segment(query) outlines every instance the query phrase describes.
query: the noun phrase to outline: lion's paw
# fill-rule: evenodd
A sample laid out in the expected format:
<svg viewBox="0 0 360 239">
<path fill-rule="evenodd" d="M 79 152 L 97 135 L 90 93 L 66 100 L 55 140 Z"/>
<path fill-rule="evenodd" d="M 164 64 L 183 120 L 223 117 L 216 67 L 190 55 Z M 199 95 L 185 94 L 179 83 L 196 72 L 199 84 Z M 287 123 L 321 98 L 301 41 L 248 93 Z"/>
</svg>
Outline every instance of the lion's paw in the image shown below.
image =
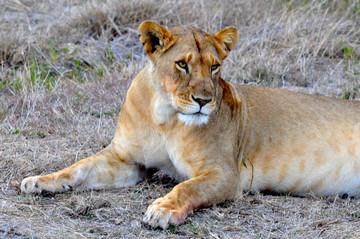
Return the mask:
<svg viewBox="0 0 360 239">
<path fill-rule="evenodd" d="M 24 179 L 21 184 L 21 192 L 28 194 L 30 193 L 41 194 L 44 196 L 49 196 L 57 192 L 65 191 L 71 189 L 70 185 L 64 184 L 60 186 L 52 180 L 50 180 L 43 177 L 47 177 L 45 176 L 35 176 L 33 177 L 29 177 Z"/>
<path fill-rule="evenodd" d="M 41 193 L 42 188 L 40 183 L 38 179 L 39 177 L 40 176 L 36 176 L 34 177 L 28 177 L 24 179 L 23 180 L 21 184 L 21 192 L 26 193 Z"/>
<path fill-rule="evenodd" d="M 165 205 L 165 198 L 159 198 L 148 207 L 147 211 L 144 216 L 143 221 L 148 224 L 155 228 L 160 226 L 163 230 L 167 229 L 169 225 L 179 225 L 183 224 L 186 215 L 179 210 L 175 209 L 172 209 Z"/>
</svg>

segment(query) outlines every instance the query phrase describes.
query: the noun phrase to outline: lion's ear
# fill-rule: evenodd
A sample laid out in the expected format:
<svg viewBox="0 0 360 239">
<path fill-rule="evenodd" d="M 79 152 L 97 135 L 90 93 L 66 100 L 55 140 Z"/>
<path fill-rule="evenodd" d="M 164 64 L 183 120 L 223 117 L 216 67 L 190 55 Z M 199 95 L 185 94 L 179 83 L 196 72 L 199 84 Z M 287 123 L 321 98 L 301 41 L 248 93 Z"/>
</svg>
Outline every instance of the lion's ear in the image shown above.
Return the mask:
<svg viewBox="0 0 360 239">
<path fill-rule="evenodd" d="M 238 31 L 235 28 L 231 27 L 227 27 L 222 30 L 218 32 L 214 35 L 214 38 L 219 42 L 222 49 L 218 49 L 218 51 L 220 55 L 221 58 L 224 59 L 228 56 L 229 52 L 234 49 L 238 41 L 239 37 Z"/>
<path fill-rule="evenodd" d="M 174 38 L 170 32 L 165 28 L 159 24 L 153 21 L 145 21 L 139 26 L 138 31 L 140 36 L 140 40 L 142 43 L 144 47 L 145 52 L 147 53 L 151 60 L 155 60 L 156 56 L 158 56 L 171 46 L 174 40 Z"/>
</svg>

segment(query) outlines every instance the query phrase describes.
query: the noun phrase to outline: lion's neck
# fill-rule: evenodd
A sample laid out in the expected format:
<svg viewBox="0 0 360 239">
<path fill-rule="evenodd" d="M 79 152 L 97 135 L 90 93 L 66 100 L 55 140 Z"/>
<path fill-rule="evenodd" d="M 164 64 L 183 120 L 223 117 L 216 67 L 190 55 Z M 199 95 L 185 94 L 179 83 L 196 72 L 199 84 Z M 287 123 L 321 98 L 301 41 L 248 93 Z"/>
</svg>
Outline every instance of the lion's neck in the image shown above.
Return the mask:
<svg viewBox="0 0 360 239">
<path fill-rule="evenodd" d="M 155 124 L 160 125 L 169 122 L 171 122 L 175 116 L 175 111 L 171 104 L 165 97 L 160 94 L 154 94 L 151 104 L 152 110 L 153 112 L 152 117 Z"/>
<path fill-rule="evenodd" d="M 150 93 L 145 95 L 151 96 L 146 99 L 144 99 L 145 107 L 150 107 L 149 110 L 152 120 L 155 125 L 161 125 L 172 122 L 175 117 L 175 110 L 171 104 L 171 99 L 169 95 L 165 92 L 159 84 L 157 79 L 154 78 L 156 74 L 153 73 L 154 68 L 152 63 L 148 63 L 150 64 L 142 71 L 143 77 L 140 78 L 143 82 L 139 85 L 146 86 L 146 90 L 146 91 Z"/>
</svg>

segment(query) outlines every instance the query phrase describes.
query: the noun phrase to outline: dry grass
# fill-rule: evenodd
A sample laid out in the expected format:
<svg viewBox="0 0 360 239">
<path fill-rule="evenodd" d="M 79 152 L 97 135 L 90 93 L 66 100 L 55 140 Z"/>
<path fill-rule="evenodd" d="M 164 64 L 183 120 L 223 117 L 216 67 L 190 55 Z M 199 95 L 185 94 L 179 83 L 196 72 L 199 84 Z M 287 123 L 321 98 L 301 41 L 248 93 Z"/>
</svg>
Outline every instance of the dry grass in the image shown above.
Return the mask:
<svg viewBox="0 0 360 239">
<path fill-rule="evenodd" d="M 20 0 L 8 1 L 2 0 L 0 12 L 0 238 L 83 238 L 123 237 L 130 238 L 147 237 L 282 238 L 360 238 L 360 215 L 358 199 L 277 196 L 260 194 L 246 195 L 243 199 L 199 210 L 186 220 L 185 225 L 165 231 L 151 229 L 142 223 L 141 219 L 148 205 L 155 199 L 170 191 L 176 182 L 160 173 L 151 176 L 145 181 L 131 188 L 107 191 L 72 192 L 49 197 L 18 195 L 17 184 L 26 176 L 49 173 L 70 165 L 81 158 L 91 155 L 109 143 L 114 132 L 117 116 L 131 80 L 146 63 L 142 48 L 137 38 L 137 27 L 142 20 L 153 19 L 169 27 L 181 24 L 191 24 L 212 33 L 230 24 L 240 30 L 240 42 L 226 62 L 223 72 L 224 78 L 234 82 L 284 88 L 304 92 L 359 100 L 360 74 L 360 0 L 304 1 L 194 1 L 182 0 L 175 3 L 169 0 L 101 1 Z"/>
</svg>

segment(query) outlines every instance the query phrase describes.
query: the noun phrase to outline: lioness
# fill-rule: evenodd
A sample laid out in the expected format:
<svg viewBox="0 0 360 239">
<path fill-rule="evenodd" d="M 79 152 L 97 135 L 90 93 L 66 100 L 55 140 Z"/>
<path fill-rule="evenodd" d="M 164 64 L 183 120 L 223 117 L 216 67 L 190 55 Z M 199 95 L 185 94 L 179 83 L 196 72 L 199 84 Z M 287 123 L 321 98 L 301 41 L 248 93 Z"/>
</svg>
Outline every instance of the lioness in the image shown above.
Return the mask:
<svg viewBox="0 0 360 239">
<path fill-rule="evenodd" d="M 169 30 L 153 21 L 146 21 L 141 24 L 138 30 L 145 50 L 151 61 L 133 80 L 120 113 L 114 138 L 109 146 L 100 152 L 56 173 L 43 176 L 28 177 L 22 181 L 21 189 L 24 193 L 61 192 L 71 189 L 119 188 L 134 185 L 143 179 L 145 168 L 158 168 L 181 181 L 169 194 L 156 200 L 148 207 L 143 220 L 154 227 L 167 228 L 170 224 L 177 225 L 183 223 L 187 215 L 197 208 L 240 196 L 243 190 L 269 190 L 297 194 L 313 193 L 317 195 L 344 194 L 354 195 L 360 192 L 360 102 L 308 95 L 282 90 L 251 86 L 238 86 L 224 81 L 220 76 L 223 61 L 238 42 L 238 32 L 230 26 L 212 36 L 194 27 L 176 27 Z"/>
</svg>

